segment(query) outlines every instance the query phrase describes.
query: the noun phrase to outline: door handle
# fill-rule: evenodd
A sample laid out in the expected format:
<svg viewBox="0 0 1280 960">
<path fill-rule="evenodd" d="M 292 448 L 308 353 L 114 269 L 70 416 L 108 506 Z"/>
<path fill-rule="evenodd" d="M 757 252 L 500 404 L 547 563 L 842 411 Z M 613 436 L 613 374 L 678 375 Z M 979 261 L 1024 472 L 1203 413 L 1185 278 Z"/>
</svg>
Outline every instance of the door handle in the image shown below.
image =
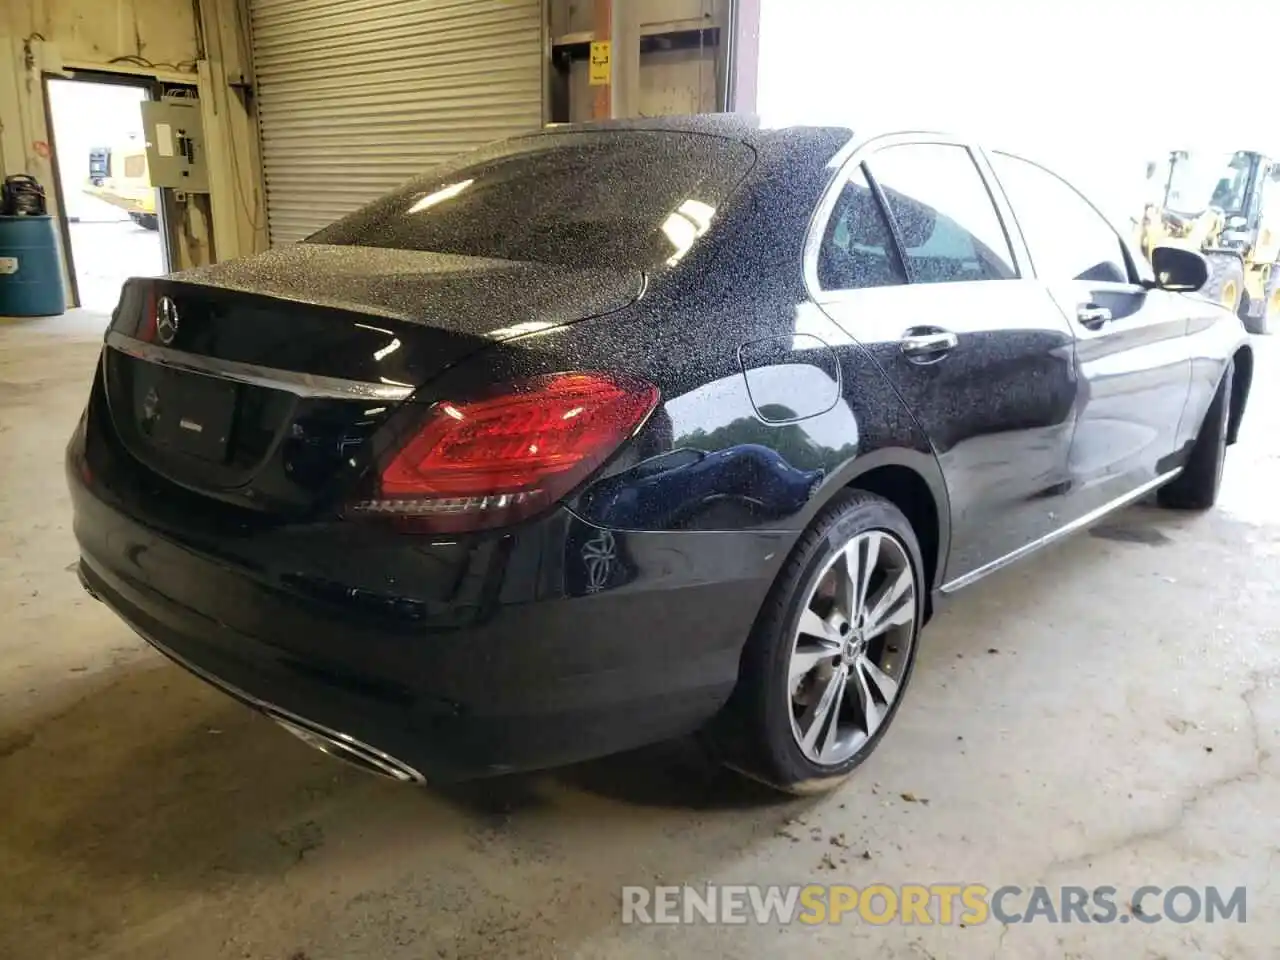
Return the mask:
<svg viewBox="0 0 1280 960">
<path fill-rule="evenodd" d="M 958 336 L 953 332 L 934 327 L 910 328 L 902 334 L 899 341 L 901 352 L 914 363 L 931 363 L 941 359 L 958 345 Z"/>
<path fill-rule="evenodd" d="M 1084 304 L 1077 307 L 1077 320 L 1088 329 L 1097 329 L 1114 318 L 1110 309 L 1092 304 Z"/>
</svg>

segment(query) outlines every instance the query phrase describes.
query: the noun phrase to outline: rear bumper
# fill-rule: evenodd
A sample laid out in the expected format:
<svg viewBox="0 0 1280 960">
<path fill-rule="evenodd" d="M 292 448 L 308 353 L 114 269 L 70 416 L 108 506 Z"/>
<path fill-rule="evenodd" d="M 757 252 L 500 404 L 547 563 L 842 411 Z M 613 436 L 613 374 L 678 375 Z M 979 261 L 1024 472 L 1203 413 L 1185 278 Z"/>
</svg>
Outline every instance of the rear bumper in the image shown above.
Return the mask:
<svg viewBox="0 0 1280 960">
<path fill-rule="evenodd" d="M 185 659 L 150 635 L 143 635 L 151 645 L 181 667 L 247 706 L 260 711 L 311 745 L 336 757 L 375 773 L 404 782 L 424 783 L 425 779 L 421 772 L 396 758 L 341 731 L 334 730 L 278 707 L 240 689 L 202 667 Z M 93 598 L 103 602 L 103 581 L 87 570 L 83 559 L 77 566 L 78 577 L 83 587 Z M 133 623 L 121 609 L 119 595 L 113 595 L 117 605 L 111 608 L 127 622 Z"/>
<path fill-rule="evenodd" d="M 466 543 L 440 543 L 331 525 L 191 543 L 142 523 L 109 491 L 68 464 L 85 587 L 160 651 L 243 702 L 308 729 L 348 739 L 429 780 L 448 780 L 565 764 L 696 730 L 725 703 L 736 681 L 740 651 L 791 535 L 768 532 L 625 534 L 591 528 L 564 510 L 510 534 Z M 602 546 L 612 565 L 601 573 Z"/>
</svg>

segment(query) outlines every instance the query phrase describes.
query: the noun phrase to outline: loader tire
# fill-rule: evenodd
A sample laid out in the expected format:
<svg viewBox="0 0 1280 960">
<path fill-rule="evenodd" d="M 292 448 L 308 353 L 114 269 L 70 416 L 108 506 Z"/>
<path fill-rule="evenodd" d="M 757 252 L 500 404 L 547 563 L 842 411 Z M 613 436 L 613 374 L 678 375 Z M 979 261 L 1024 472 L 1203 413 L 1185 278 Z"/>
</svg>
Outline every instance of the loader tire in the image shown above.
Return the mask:
<svg viewBox="0 0 1280 960">
<path fill-rule="evenodd" d="M 1199 291 L 1201 295 L 1225 307 L 1234 314 L 1238 311 L 1245 288 L 1245 276 L 1243 264 L 1238 257 L 1226 254 L 1206 254 L 1209 267 L 1209 278 L 1203 288 Z"/>
<path fill-rule="evenodd" d="M 1268 334 L 1280 321 L 1280 262 L 1272 265 L 1264 290 L 1261 307 L 1254 311 L 1255 315 L 1244 319 L 1245 326 L 1249 333 L 1263 335 Z"/>
</svg>

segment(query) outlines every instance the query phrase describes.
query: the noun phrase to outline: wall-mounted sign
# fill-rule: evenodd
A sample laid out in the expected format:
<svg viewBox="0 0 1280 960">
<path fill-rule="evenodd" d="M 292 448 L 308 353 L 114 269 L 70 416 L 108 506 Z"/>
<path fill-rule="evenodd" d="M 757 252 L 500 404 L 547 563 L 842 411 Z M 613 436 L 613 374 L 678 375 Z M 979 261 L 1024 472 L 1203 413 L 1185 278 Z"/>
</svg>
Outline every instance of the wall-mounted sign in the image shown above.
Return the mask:
<svg viewBox="0 0 1280 960">
<path fill-rule="evenodd" d="M 611 72 L 611 43 L 607 41 L 591 42 L 590 47 L 589 74 L 589 85 L 609 85 Z"/>
</svg>

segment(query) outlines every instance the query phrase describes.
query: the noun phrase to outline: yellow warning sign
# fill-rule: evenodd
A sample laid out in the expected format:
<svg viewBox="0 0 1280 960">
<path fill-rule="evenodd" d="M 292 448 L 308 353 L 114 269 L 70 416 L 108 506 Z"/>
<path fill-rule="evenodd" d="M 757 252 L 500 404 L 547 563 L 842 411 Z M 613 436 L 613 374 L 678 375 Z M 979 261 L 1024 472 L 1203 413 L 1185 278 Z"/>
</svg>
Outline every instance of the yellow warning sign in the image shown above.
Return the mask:
<svg viewBox="0 0 1280 960">
<path fill-rule="evenodd" d="M 610 84 L 611 64 L 611 43 L 607 41 L 591 42 L 590 49 L 589 85 L 606 85 Z"/>
</svg>

